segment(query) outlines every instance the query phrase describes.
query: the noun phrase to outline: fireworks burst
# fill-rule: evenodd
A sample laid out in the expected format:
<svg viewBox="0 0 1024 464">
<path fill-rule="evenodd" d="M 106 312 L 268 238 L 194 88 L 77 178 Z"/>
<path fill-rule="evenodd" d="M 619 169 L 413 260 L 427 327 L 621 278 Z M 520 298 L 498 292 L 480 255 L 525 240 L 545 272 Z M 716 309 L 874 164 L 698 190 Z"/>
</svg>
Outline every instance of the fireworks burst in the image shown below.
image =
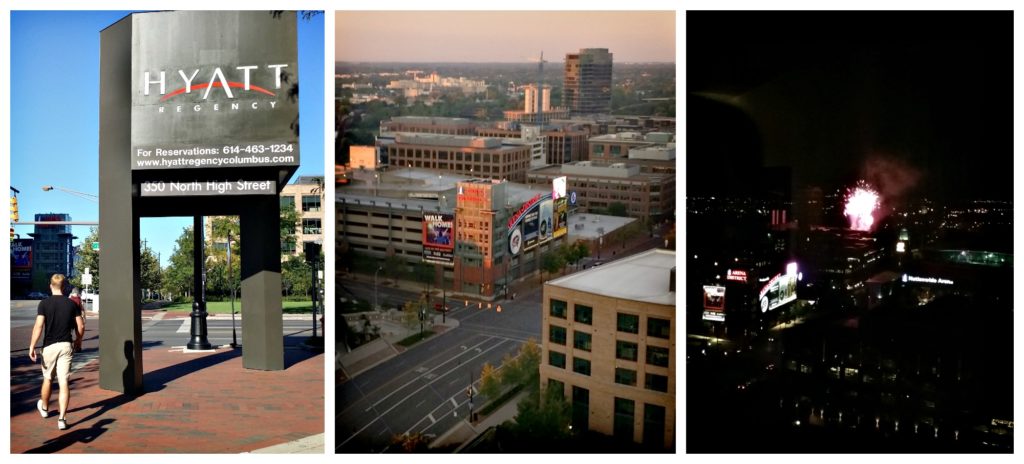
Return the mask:
<svg viewBox="0 0 1024 464">
<path fill-rule="evenodd" d="M 875 219 L 873 215 L 879 205 L 879 194 L 865 182 L 860 181 L 857 185 L 848 191 L 844 213 L 848 218 L 851 229 L 861 231 L 869 231 L 873 225 Z"/>
</svg>

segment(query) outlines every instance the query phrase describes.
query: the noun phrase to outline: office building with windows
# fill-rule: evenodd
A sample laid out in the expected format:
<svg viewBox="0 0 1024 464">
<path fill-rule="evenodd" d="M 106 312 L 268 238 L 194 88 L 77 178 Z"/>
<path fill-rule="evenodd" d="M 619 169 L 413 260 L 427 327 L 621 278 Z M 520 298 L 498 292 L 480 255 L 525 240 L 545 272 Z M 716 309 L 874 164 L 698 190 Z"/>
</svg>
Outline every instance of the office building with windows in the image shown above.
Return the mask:
<svg viewBox="0 0 1024 464">
<path fill-rule="evenodd" d="M 570 53 L 566 55 L 565 66 L 563 96 L 563 103 L 573 115 L 600 114 L 610 114 L 610 108 L 612 89 L 612 77 L 613 55 L 605 48 L 581 48 L 578 53 Z"/>
<path fill-rule="evenodd" d="M 381 158 L 386 160 L 391 166 L 398 167 L 429 169 L 467 176 L 523 183 L 526 179 L 526 173 L 530 166 L 532 149 L 530 145 L 517 140 L 455 135 L 398 132 L 382 134 L 377 140 Z"/>
<path fill-rule="evenodd" d="M 293 207 L 297 210 L 299 220 L 295 229 L 295 243 L 282 243 L 282 257 L 299 255 L 303 249 L 303 243 L 308 242 L 323 243 L 323 231 L 324 209 L 322 205 L 323 197 L 323 177 L 315 176 L 300 176 L 292 183 L 285 186 L 281 191 L 280 200 L 282 208 L 287 207 Z"/>
<path fill-rule="evenodd" d="M 658 449 L 675 449 L 676 336 L 675 252 L 656 249 L 546 282 L 543 289 L 543 348 L 540 374 L 542 387 L 560 389 L 572 406 L 573 430 L 589 430 Z"/>
<path fill-rule="evenodd" d="M 71 225 L 52 225 L 36 224 L 33 232 L 27 235 L 33 238 L 31 242 L 32 252 L 32 289 L 48 293 L 49 279 L 54 274 L 60 273 L 70 278 L 74 278 L 74 270 L 75 248 L 71 242 L 78 237 L 72 235 Z M 35 222 L 64 222 L 72 220 L 69 214 L 48 213 L 35 215 Z"/>
<path fill-rule="evenodd" d="M 587 213 L 606 213 L 616 203 L 623 205 L 628 216 L 656 222 L 669 218 L 675 213 L 675 174 L 664 174 L 644 173 L 640 165 L 632 163 L 620 163 L 601 161 L 582 161 L 546 167 L 530 171 L 527 176 L 527 185 L 550 185 L 553 179 L 564 176 L 567 178 L 569 192 L 577 192 L 577 211 Z"/>
</svg>

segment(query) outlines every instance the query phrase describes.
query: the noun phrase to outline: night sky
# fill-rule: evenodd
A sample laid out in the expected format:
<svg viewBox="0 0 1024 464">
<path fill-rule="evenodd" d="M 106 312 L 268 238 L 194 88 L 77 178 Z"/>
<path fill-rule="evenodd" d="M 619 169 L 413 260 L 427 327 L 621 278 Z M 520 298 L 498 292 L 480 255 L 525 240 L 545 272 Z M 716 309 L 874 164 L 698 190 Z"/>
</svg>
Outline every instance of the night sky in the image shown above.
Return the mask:
<svg viewBox="0 0 1024 464">
<path fill-rule="evenodd" d="M 789 184 L 793 189 L 816 185 L 826 191 L 849 186 L 858 179 L 867 179 L 886 194 L 906 199 L 925 196 L 937 199 L 1012 199 L 1013 87 L 1013 12 L 692 12 L 687 12 L 687 169 L 689 194 L 748 194 L 765 189 L 764 183 Z M 790 172 L 766 180 L 763 167 L 790 167 Z"/>
</svg>

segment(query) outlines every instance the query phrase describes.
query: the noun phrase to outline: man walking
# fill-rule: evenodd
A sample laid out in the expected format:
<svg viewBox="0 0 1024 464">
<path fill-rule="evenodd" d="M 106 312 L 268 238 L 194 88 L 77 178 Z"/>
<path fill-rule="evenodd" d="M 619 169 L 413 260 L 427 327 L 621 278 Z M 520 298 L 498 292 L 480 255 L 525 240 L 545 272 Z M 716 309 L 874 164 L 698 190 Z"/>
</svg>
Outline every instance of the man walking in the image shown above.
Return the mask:
<svg viewBox="0 0 1024 464">
<path fill-rule="evenodd" d="M 43 340 L 42 357 L 43 382 L 41 389 L 41 398 L 37 403 L 37 408 L 43 418 L 48 417 L 48 409 L 53 379 L 59 383 L 59 408 L 58 429 L 63 430 L 67 428 L 66 415 L 70 397 L 69 378 L 73 353 L 72 332 L 75 334 L 74 343 L 76 347 L 80 346 L 84 335 L 84 324 L 80 307 L 63 295 L 62 291 L 66 283 L 66 277 L 61 274 L 54 274 L 50 281 L 51 296 L 40 302 L 29 348 L 29 357 L 35 363 L 37 359 L 36 345 L 42 335 Z"/>
</svg>

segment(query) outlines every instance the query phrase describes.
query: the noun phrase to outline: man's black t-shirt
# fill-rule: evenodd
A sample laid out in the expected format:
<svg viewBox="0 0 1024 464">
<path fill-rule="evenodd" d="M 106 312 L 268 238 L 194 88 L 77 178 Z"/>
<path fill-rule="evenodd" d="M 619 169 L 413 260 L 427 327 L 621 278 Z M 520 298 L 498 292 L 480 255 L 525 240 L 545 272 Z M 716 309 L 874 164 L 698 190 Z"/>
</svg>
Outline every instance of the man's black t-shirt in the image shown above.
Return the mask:
<svg viewBox="0 0 1024 464">
<path fill-rule="evenodd" d="M 73 342 L 72 332 L 77 329 L 75 318 L 80 315 L 80 307 L 67 297 L 53 295 L 40 302 L 36 314 L 44 316 L 45 328 L 43 343 L 43 347 L 60 342 Z"/>
</svg>

